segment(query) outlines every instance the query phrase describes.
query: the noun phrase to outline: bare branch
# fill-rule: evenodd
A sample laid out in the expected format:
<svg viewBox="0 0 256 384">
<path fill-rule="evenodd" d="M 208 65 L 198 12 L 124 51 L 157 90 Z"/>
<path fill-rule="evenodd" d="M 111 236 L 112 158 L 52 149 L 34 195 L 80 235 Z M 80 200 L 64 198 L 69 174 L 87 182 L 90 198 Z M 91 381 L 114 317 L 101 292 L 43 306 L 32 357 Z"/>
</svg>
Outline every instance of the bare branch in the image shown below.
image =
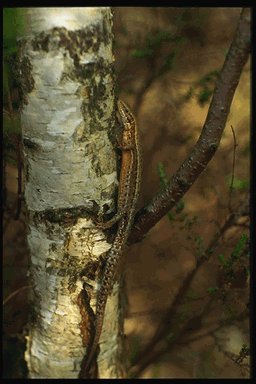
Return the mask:
<svg viewBox="0 0 256 384">
<path fill-rule="evenodd" d="M 135 365 L 131 367 L 130 374 L 134 377 L 138 377 L 143 370 L 152 363 L 156 361 L 167 352 L 170 353 L 171 350 L 181 343 L 193 341 L 192 339 L 188 341 L 186 332 L 189 328 L 192 323 L 195 332 L 200 329 L 202 320 L 210 310 L 213 301 L 213 297 L 206 303 L 200 314 L 197 315 L 188 319 L 176 329 L 175 333 L 172 339 L 168 341 L 168 335 L 170 334 L 170 330 L 175 329 L 174 323 L 178 320 L 174 317 L 191 286 L 191 285 L 199 270 L 204 263 L 208 262 L 218 245 L 221 239 L 229 228 L 235 225 L 236 221 L 239 216 L 231 213 L 213 238 L 205 251 L 205 256 L 202 256 L 197 262 L 195 268 L 190 271 L 183 281 L 174 299 L 159 324 L 154 334 L 137 357 Z M 245 312 L 243 311 L 238 317 L 244 316 Z M 239 213 L 243 210 L 242 208 Z M 216 329 L 220 326 L 218 325 Z"/>
<path fill-rule="evenodd" d="M 182 198 L 206 167 L 214 155 L 219 145 L 220 141 L 227 119 L 234 94 L 236 89 L 244 66 L 247 61 L 250 50 L 250 8 L 243 8 L 238 25 L 238 26 L 215 88 L 207 116 L 200 136 L 194 148 L 188 157 L 169 181 L 168 185 L 155 196 L 149 205 L 143 208 L 137 213 L 135 222 L 134 229 L 129 239 L 131 243 L 138 241 Z"/>
</svg>

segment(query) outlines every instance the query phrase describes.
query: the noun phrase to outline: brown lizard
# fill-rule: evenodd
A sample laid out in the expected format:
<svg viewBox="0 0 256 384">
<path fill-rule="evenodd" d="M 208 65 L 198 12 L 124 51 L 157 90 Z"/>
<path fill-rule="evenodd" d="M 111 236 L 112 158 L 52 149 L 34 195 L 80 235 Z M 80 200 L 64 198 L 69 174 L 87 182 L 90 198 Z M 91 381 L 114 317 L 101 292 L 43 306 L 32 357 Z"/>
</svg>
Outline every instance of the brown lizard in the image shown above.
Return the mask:
<svg viewBox="0 0 256 384">
<path fill-rule="evenodd" d="M 115 216 L 107 222 L 100 224 L 99 227 L 104 228 L 108 228 L 118 221 L 118 226 L 116 235 L 112 246 L 107 255 L 105 267 L 101 281 L 97 298 L 95 320 L 95 332 L 94 337 L 85 366 L 85 371 L 87 371 L 95 354 L 102 330 L 105 310 L 107 299 L 112 290 L 114 284 L 116 280 L 125 246 L 132 227 L 140 188 L 141 170 L 141 162 L 139 138 L 137 125 L 135 119 L 127 105 L 123 101 L 118 101 L 118 109 L 123 127 L 123 131 L 120 146 L 122 153 L 122 162 L 119 181 L 118 198 L 118 210 Z"/>
</svg>

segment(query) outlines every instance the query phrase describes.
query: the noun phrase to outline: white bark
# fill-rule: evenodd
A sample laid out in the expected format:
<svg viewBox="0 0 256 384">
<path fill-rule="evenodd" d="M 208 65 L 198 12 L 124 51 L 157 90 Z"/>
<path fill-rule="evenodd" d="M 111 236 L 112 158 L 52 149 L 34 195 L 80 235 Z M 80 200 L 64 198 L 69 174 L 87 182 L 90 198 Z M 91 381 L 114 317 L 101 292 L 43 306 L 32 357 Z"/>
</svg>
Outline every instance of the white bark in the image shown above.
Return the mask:
<svg viewBox="0 0 256 384">
<path fill-rule="evenodd" d="M 81 362 L 85 354 L 91 331 L 88 308 L 84 304 L 89 302 L 86 282 L 94 285 L 92 262 L 98 263 L 109 247 L 103 232 L 96 229 L 90 217 L 103 210 L 103 206 L 109 207 L 108 213 L 114 211 L 113 199 L 116 188 L 116 171 L 115 150 L 109 138 L 115 122 L 112 41 L 112 16 L 109 8 L 24 8 L 26 30 L 21 33 L 19 59 L 20 79 L 24 100 L 24 104 L 21 118 L 24 148 L 25 176 L 25 197 L 28 213 L 28 242 L 31 254 L 30 277 L 32 286 L 31 297 L 32 316 L 25 357 L 28 365 L 30 378 L 75 378 L 79 376 Z M 113 336 L 118 334 L 118 291 L 116 288 L 107 306 L 107 317 L 112 316 L 114 327 L 111 331 Z M 99 360 L 108 361 L 117 353 L 115 348 L 107 348 L 109 334 L 104 329 L 102 338 L 107 342 L 102 346 Z M 99 376 L 119 377 L 118 368 L 110 369 L 109 373 L 105 371 L 107 362 L 99 364 Z M 95 290 L 93 288 L 91 304 L 95 304 Z M 87 272 L 91 265 L 91 273 Z"/>
</svg>

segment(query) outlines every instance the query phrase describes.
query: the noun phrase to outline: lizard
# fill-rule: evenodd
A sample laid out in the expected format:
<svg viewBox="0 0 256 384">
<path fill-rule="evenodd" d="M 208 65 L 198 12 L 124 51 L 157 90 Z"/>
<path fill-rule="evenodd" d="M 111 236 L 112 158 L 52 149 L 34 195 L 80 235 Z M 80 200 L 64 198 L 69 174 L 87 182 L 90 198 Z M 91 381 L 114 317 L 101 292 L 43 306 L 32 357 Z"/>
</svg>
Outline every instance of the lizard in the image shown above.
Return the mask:
<svg viewBox="0 0 256 384">
<path fill-rule="evenodd" d="M 106 302 L 116 280 L 124 251 L 133 223 L 139 194 L 141 178 L 141 156 L 138 129 L 135 118 L 127 105 L 119 99 L 118 104 L 118 110 L 123 128 L 122 137 L 119 146 L 122 152 L 122 160 L 119 180 L 117 212 L 112 219 L 104 223 L 98 223 L 98 227 L 103 228 L 109 228 L 118 221 L 117 232 L 111 248 L 106 257 L 106 262 L 96 300 L 95 327 L 95 332 L 91 347 L 85 365 L 85 372 L 90 367 L 92 360 L 95 354 L 100 337 L 103 325 Z"/>
</svg>

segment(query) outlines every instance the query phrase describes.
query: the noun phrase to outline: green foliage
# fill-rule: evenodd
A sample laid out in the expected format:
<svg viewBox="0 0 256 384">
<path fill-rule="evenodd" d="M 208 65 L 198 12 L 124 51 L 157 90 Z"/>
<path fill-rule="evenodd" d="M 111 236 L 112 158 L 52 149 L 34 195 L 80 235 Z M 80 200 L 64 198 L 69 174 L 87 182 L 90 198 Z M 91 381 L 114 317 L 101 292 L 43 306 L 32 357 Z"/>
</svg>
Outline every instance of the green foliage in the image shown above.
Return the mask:
<svg viewBox="0 0 256 384">
<path fill-rule="evenodd" d="M 154 33 L 149 33 L 146 37 L 142 47 L 134 49 L 131 53 L 131 56 L 138 59 L 160 59 L 158 68 L 155 72 L 155 76 L 159 76 L 173 68 L 175 61 L 181 45 L 185 43 L 186 39 L 181 36 L 165 30 L 160 30 Z M 165 43 L 165 53 L 161 55 L 161 50 Z"/>
<path fill-rule="evenodd" d="M 216 288 L 215 292 L 208 290 L 208 293 L 216 293 L 216 298 L 222 302 L 223 306 L 223 310 L 222 315 L 220 320 L 220 324 L 223 325 L 228 324 L 236 319 L 239 314 L 239 310 L 236 304 L 237 304 L 236 300 L 234 296 L 230 302 L 230 297 L 232 285 L 242 288 L 245 281 L 241 280 L 246 278 L 246 274 L 247 270 L 246 265 L 248 261 L 244 257 L 245 255 L 244 249 L 242 253 L 241 242 L 241 238 L 245 237 L 242 235 L 240 239 L 234 249 L 234 250 L 239 249 L 239 252 L 241 252 L 239 260 L 233 261 L 229 258 L 220 255 L 219 259 L 222 267 L 221 279 L 219 281 L 220 285 Z"/>
<path fill-rule="evenodd" d="M 165 57 L 164 62 L 161 68 L 160 69 L 158 74 L 161 74 L 169 70 L 170 70 L 174 67 L 175 59 L 177 55 L 177 53 L 175 50 L 169 54 Z"/>
<path fill-rule="evenodd" d="M 199 105 L 204 106 L 210 99 L 212 95 L 213 91 L 213 90 L 207 87 L 202 87 L 202 89 L 197 96 L 197 100 L 199 104 Z"/>
<path fill-rule="evenodd" d="M 213 249 L 209 248 L 205 251 L 205 255 L 208 256 L 213 255 L 211 254 L 215 251 Z"/>
<path fill-rule="evenodd" d="M 192 85 L 184 96 L 184 101 L 187 101 L 191 99 L 191 97 L 195 96 L 199 105 L 203 107 L 207 102 L 209 102 L 214 90 L 215 83 L 219 75 L 219 70 L 215 70 L 208 73 L 201 78 Z"/>
<path fill-rule="evenodd" d="M 192 85 L 187 92 L 183 97 L 184 102 L 185 102 L 189 101 L 192 97 L 194 93 L 194 88 Z"/>
<path fill-rule="evenodd" d="M 241 257 L 243 252 L 244 252 L 245 248 L 246 247 L 248 242 L 248 238 L 247 234 L 243 233 L 240 238 L 234 249 L 231 254 L 231 259 L 233 262 Z"/>
<path fill-rule="evenodd" d="M 224 268 L 228 265 L 227 259 L 226 261 L 224 254 L 223 256 L 223 254 L 219 254 L 218 257 L 219 261 Z"/>
<path fill-rule="evenodd" d="M 164 30 L 160 30 L 154 34 L 150 33 L 146 38 L 146 44 L 151 47 L 156 48 L 156 47 L 160 47 L 163 42 L 172 42 L 179 43 L 183 41 L 185 39 L 181 36 L 178 36 L 174 34 L 171 32 Z"/>
<path fill-rule="evenodd" d="M 248 356 L 249 356 L 250 352 L 250 347 L 246 344 L 242 344 L 241 351 L 240 349 L 239 356 L 239 362 L 242 362 L 244 359 L 245 358 Z"/>
<path fill-rule="evenodd" d="M 198 82 L 197 84 L 201 86 L 203 86 L 208 85 L 206 84 L 213 82 L 214 84 L 219 75 L 219 71 L 215 70 L 213 71 L 212 71 L 203 76 Z"/>
<path fill-rule="evenodd" d="M 199 216 L 195 215 L 191 217 L 187 217 L 185 223 L 185 228 L 188 230 L 190 230 L 194 225 L 195 224 L 198 222 L 198 217 Z"/>
<path fill-rule="evenodd" d="M 168 182 L 168 179 L 165 171 L 164 166 L 162 162 L 158 162 L 157 166 L 157 170 L 160 180 L 160 184 L 163 189 L 167 184 Z"/>
<path fill-rule="evenodd" d="M 152 57 L 154 54 L 154 50 L 148 47 L 144 47 L 146 48 L 136 49 L 131 52 L 131 56 L 135 58 L 145 58 Z"/>
<path fill-rule="evenodd" d="M 180 200 L 175 206 L 175 211 L 177 214 L 182 212 L 185 206 L 185 202 L 182 200 Z"/>
<path fill-rule="evenodd" d="M 232 176 L 228 176 L 227 179 L 227 183 L 229 186 L 229 188 L 231 188 L 235 190 L 248 190 L 249 188 L 249 180 L 240 179 L 235 177 L 232 180 Z M 231 184 L 232 182 L 232 186 Z"/>
<path fill-rule="evenodd" d="M 134 57 L 134 52 L 138 51 L 142 51 L 145 50 L 146 54 L 146 56 L 152 56 L 156 54 L 158 48 L 159 49 L 162 45 L 162 43 L 166 42 L 179 44 L 184 42 L 185 38 L 181 36 L 178 36 L 168 31 L 162 30 L 160 30 L 155 33 L 150 33 L 146 36 L 144 44 L 144 48 L 139 49 L 132 51 L 131 55 Z M 150 50 L 150 55 L 148 51 L 148 50 Z M 144 56 L 139 56 L 142 57 Z"/>
<path fill-rule="evenodd" d="M 203 256 L 204 255 L 204 251 L 205 247 L 204 246 L 204 242 L 203 238 L 199 235 L 195 235 L 194 237 L 194 241 L 196 248 L 196 256 L 199 257 Z"/>
<path fill-rule="evenodd" d="M 218 287 L 209 287 L 207 290 L 208 293 L 212 295 L 213 294 L 217 292 L 218 291 Z"/>
<path fill-rule="evenodd" d="M 224 270 L 228 280 L 231 281 L 233 280 L 235 273 L 235 269 L 237 264 L 239 263 L 246 264 L 245 263 L 243 259 L 242 259 L 245 254 L 246 253 L 246 257 L 248 255 L 246 252 L 247 251 L 248 243 L 248 238 L 247 234 L 243 233 L 234 248 L 229 257 L 226 257 L 222 254 L 218 255 L 218 259 L 221 265 Z"/>
</svg>

